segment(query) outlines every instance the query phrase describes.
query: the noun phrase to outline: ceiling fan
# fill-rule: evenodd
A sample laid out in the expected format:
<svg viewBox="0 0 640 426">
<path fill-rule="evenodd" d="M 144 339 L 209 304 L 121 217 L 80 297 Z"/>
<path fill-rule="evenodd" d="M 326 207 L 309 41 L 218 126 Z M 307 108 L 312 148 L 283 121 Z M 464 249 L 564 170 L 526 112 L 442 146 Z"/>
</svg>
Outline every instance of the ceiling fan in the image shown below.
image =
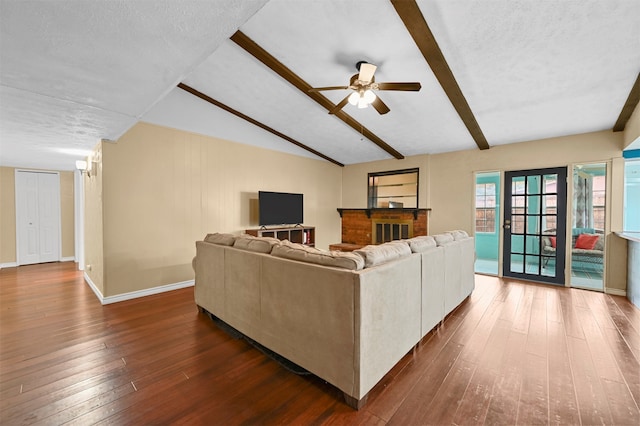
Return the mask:
<svg viewBox="0 0 640 426">
<path fill-rule="evenodd" d="M 341 110 L 348 103 L 359 106 L 357 108 L 365 108 L 369 105 L 373 106 L 380 115 L 385 114 L 390 111 L 389 107 L 374 93 L 374 90 L 415 91 L 419 91 L 422 85 L 418 82 L 396 82 L 376 83 L 374 75 L 377 66 L 360 60 L 356 65 L 359 73 L 352 76 L 348 86 L 336 86 L 313 88 L 308 91 L 315 92 L 330 90 L 343 90 L 350 89 L 354 91 L 338 103 L 334 108 L 329 111 L 329 114 L 334 114 Z"/>
</svg>

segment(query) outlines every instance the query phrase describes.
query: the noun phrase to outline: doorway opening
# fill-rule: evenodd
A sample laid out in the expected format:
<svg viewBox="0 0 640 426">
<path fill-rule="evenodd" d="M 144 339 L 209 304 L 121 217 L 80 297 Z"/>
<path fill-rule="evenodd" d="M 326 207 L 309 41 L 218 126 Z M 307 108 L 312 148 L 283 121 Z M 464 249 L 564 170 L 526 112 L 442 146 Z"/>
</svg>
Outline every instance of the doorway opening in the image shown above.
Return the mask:
<svg viewBox="0 0 640 426">
<path fill-rule="evenodd" d="M 606 192 L 606 164 L 578 164 L 573 167 L 573 179 L 572 198 L 573 202 L 571 238 L 569 242 L 571 257 L 571 286 L 575 287 L 601 291 L 604 291 L 603 271 L 604 267 Z"/>
<path fill-rule="evenodd" d="M 497 276 L 499 272 L 499 243 L 500 231 L 499 226 L 500 196 L 500 172 L 482 172 L 476 174 L 475 185 L 475 248 L 476 252 L 475 271 L 477 273 Z"/>
</svg>

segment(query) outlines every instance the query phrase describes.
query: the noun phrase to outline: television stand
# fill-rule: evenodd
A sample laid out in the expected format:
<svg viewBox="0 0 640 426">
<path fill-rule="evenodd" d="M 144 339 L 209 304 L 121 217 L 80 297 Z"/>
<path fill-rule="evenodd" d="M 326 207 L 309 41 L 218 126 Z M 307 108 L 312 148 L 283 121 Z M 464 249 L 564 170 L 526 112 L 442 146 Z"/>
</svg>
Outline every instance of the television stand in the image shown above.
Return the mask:
<svg viewBox="0 0 640 426">
<path fill-rule="evenodd" d="M 287 240 L 293 243 L 298 243 L 313 247 L 315 246 L 315 227 L 299 225 L 301 224 L 298 224 L 294 226 L 288 226 L 269 228 L 262 227 L 255 229 L 250 229 L 244 230 L 247 234 L 258 237 L 272 237 L 281 240 Z"/>
</svg>

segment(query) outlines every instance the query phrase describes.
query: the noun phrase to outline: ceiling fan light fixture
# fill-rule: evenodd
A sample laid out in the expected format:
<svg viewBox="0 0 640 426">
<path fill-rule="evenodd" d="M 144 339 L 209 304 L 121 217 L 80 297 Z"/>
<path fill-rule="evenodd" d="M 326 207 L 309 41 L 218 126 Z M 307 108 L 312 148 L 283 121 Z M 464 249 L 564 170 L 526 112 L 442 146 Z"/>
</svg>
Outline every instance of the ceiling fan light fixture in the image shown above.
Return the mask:
<svg viewBox="0 0 640 426">
<path fill-rule="evenodd" d="M 368 89 L 364 92 L 363 97 L 363 99 L 368 103 L 366 104 L 370 104 L 375 101 L 376 97 L 375 93 L 372 90 Z"/>
<path fill-rule="evenodd" d="M 354 92 L 349 96 L 348 101 L 351 105 L 358 105 L 360 98 L 360 96 L 358 92 Z"/>
<path fill-rule="evenodd" d="M 358 104 L 358 108 L 360 109 L 367 108 L 369 104 L 364 97 L 364 96 L 360 97 L 359 96 Z"/>
</svg>

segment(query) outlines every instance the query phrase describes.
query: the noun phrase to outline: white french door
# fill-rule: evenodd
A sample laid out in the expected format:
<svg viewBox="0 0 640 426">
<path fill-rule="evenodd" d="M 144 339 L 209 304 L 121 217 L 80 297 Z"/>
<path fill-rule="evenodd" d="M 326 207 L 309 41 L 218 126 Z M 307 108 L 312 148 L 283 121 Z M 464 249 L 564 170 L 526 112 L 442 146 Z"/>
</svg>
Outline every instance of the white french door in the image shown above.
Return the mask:
<svg viewBox="0 0 640 426">
<path fill-rule="evenodd" d="M 58 261 L 60 257 L 60 193 L 59 173 L 54 172 L 25 171 L 16 170 L 15 180 L 16 198 L 16 230 L 17 264 L 22 265 Z"/>
</svg>

